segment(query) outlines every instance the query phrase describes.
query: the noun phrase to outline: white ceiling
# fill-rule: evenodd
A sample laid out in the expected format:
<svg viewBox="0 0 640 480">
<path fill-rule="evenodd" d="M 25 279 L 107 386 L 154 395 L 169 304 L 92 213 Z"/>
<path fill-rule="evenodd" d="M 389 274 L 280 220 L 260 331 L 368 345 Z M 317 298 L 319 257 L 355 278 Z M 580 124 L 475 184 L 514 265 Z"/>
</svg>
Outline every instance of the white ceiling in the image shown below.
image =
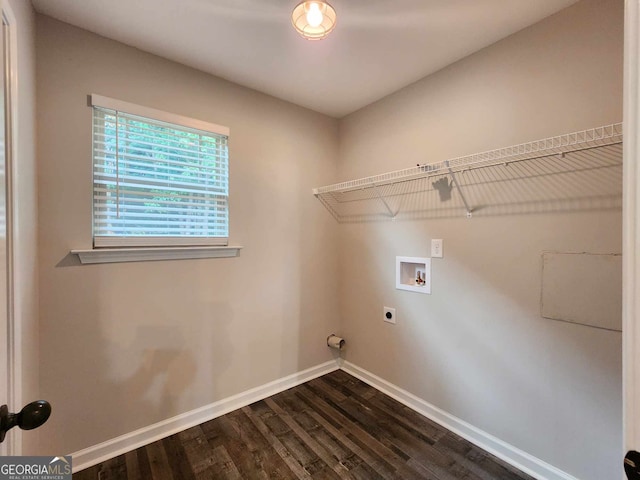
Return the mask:
<svg viewBox="0 0 640 480">
<path fill-rule="evenodd" d="M 578 0 L 331 0 L 338 14 L 337 28 L 326 40 L 313 42 L 304 40 L 291 27 L 290 14 L 298 0 L 31 0 L 37 11 L 104 36 L 331 116 L 342 117 L 572 4 Z"/>
</svg>

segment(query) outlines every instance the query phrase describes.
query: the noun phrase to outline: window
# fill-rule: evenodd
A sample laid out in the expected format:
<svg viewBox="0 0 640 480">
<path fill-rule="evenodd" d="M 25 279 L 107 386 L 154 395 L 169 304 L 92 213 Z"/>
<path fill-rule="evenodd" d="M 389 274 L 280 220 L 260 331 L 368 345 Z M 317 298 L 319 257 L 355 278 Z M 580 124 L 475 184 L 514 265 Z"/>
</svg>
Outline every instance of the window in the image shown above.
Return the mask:
<svg viewBox="0 0 640 480">
<path fill-rule="evenodd" d="M 228 128 L 96 95 L 92 95 L 93 117 L 93 239 L 94 247 L 227 245 L 229 220 L 228 205 Z"/>
</svg>

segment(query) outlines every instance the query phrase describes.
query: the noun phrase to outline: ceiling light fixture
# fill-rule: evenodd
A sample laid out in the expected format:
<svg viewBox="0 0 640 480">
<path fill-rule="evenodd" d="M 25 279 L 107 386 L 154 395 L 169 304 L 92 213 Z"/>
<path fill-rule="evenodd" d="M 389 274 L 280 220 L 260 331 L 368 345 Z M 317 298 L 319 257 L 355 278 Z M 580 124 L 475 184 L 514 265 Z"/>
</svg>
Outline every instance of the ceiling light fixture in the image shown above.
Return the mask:
<svg viewBox="0 0 640 480">
<path fill-rule="evenodd" d="M 305 38 L 309 40 L 322 40 L 332 32 L 336 24 L 336 13 L 334 9 L 330 4 L 323 0 L 315 0 L 313 1 L 302 1 L 295 7 L 292 13 L 292 23 L 295 29 Z"/>
</svg>

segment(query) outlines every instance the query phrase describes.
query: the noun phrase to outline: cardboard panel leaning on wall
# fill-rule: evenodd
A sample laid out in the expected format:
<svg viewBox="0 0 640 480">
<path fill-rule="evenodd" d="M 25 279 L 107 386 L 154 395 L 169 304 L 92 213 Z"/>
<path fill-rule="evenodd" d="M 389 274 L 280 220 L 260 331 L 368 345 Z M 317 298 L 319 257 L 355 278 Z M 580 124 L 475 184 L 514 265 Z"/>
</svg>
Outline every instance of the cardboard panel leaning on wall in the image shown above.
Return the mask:
<svg viewBox="0 0 640 480">
<path fill-rule="evenodd" d="M 543 251 L 621 253 L 621 211 L 580 211 L 573 213 L 535 213 L 519 215 L 341 225 L 341 309 L 345 323 L 343 335 L 350 340 L 344 358 L 503 441 L 582 480 L 621 478 L 622 432 L 621 333 L 541 318 L 540 312 L 542 256 Z M 339 180 L 344 181 L 456 157 L 620 121 L 622 117 L 623 2 L 619 0 L 583 0 L 573 6 L 341 120 Z M 432 294 L 428 296 L 394 289 L 394 257 L 399 256 L 427 256 L 432 238 L 444 239 L 445 257 L 432 260 Z M 397 326 L 381 321 L 382 305 L 397 308 Z"/>
<path fill-rule="evenodd" d="M 42 432 L 47 446 L 56 445 L 56 451 L 73 452 L 333 359 L 325 344 L 327 335 L 338 330 L 336 278 L 336 227 L 310 193 L 314 185 L 334 181 L 337 125 L 334 120 L 40 15 L 37 23 L 38 38 L 39 166 L 41 334 L 43 341 L 41 368 L 42 394 L 52 401 L 55 414 Z M 230 127 L 230 243 L 244 246 L 239 258 L 79 266 L 68 250 L 91 247 L 91 110 L 85 102 L 90 92 Z"/>
</svg>

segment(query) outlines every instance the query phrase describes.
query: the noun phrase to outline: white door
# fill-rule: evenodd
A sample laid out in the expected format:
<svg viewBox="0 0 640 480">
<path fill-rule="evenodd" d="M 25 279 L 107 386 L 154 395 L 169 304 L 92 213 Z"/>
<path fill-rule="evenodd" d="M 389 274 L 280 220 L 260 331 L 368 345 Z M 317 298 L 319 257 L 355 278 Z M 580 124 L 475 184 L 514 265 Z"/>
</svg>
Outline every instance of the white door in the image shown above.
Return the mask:
<svg viewBox="0 0 640 480">
<path fill-rule="evenodd" d="M 2 31 L 0 35 L 0 63 L 2 67 L 0 71 L 0 345 L 9 347 L 9 331 L 7 291 L 7 185 L 7 128 L 7 99 L 11 97 L 7 93 L 6 71 L 5 38 L 7 27 L 3 17 L 2 26 Z M 9 403 L 9 394 L 10 389 L 9 380 L 10 348 L 3 348 L 0 363 L 0 405 Z M 9 437 L 7 437 L 0 453 L 4 454 L 8 452 Z M 8 405 L 11 411 L 13 405 Z"/>
<path fill-rule="evenodd" d="M 6 0 L 0 0 L 1 27 L 0 36 L 0 345 L 5 346 L 0 355 L 0 405 L 8 404 L 10 411 L 15 411 L 16 405 L 11 404 L 15 399 L 15 380 L 12 375 L 13 365 L 13 339 L 15 326 L 13 322 L 12 307 L 12 237 L 12 182 L 11 178 L 13 125 L 12 111 L 12 101 L 15 76 L 11 74 L 14 67 L 13 58 L 10 58 L 10 31 L 11 25 L 7 19 L 13 16 L 7 5 Z M 16 454 L 18 443 L 14 435 L 10 435 L 0 447 L 0 454 Z"/>
<path fill-rule="evenodd" d="M 638 57 L 640 53 L 640 0 L 625 0 L 624 106 L 624 177 L 623 232 L 623 352 L 624 378 L 624 426 L 625 450 L 633 450 L 640 451 L 640 97 L 640 61 Z"/>
</svg>

